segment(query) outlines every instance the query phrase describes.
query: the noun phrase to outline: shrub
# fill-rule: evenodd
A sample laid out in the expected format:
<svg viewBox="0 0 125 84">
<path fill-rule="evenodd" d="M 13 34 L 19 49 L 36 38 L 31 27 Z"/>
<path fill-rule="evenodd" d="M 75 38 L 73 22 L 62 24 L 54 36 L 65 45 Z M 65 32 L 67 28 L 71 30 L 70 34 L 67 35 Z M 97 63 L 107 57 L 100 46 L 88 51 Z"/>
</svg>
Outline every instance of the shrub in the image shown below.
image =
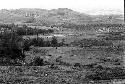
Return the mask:
<svg viewBox="0 0 125 84">
<path fill-rule="evenodd" d="M 57 47 L 58 45 L 58 41 L 56 37 L 54 37 L 56 36 L 52 37 L 51 45 L 54 47 Z"/>
<path fill-rule="evenodd" d="M 24 43 L 23 48 L 24 46 L 24 51 L 29 51 L 30 49 L 31 44 L 29 39 L 26 39 L 25 41 L 24 39 Z"/>
<path fill-rule="evenodd" d="M 44 47 L 46 42 L 42 39 L 44 38 L 41 38 L 37 37 L 39 38 L 34 38 L 29 41 L 30 43 L 29 42 L 30 47 L 31 45 L 35 46 Z"/>
<path fill-rule="evenodd" d="M 36 57 L 32 60 L 34 61 L 30 63 L 30 65 L 35 66 L 43 66 L 44 64 L 43 59 L 39 57 Z"/>
<path fill-rule="evenodd" d="M 81 64 L 80 63 L 76 63 L 75 62 L 74 67 L 81 67 Z"/>
<path fill-rule="evenodd" d="M 94 80 L 107 80 L 119 78 L 124 78 L 125 73 L 123 69 L 121 68 L 115 67 L 117 68 L 114 68 L 110 69 L 112 68 L 104 69 L 103 69 L 99 71 L 93 71 L 93 73 L 87 74 L 86 73 L 86 78 Z"/>
</svg>

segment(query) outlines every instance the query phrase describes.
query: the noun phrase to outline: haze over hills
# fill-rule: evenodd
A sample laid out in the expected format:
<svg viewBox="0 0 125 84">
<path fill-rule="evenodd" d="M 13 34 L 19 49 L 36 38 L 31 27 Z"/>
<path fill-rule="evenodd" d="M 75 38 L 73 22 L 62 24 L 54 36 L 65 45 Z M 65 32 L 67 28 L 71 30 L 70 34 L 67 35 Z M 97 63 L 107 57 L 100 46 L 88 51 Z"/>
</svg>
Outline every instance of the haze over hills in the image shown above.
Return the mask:
<svg viewBox="0 0 125 84">
<path fill-rule="evenodd" d="M 118 9 L 97 9 L 93 10 L 88 10 L 87 13 L 91 15 L 105 15 L 116 14 L 116 15 L 120 14 L 124 14 L 124 12 L 122 10 Z"/>
<path fill-rule="evenodd" d="M 43 9 L 37 9 L 33 8 L 35 9 L 21 8 L 23 9 L 13 9 L 9 10 L 5 9 L 0 10 L 0 22 L 3 23 L 19 23 L 17 22 L 22 23 L 34 23 L 46 25 L 54 25 L 52 24 L 56 25 L 65 24 L 63 23 L 68 24 L 86 24 L 90 23 L 88 24 L 99 23 L 121 23 L 125 22 L 123 20 L 124 17 L 122 13 L 121 14 L 119 13 L 111 14 L 111 13 L 107 15 L 108 14 L 104 15 L 106 14 L 98 15 L 91 15 L 83 13 L 80 13 L 67 8 L 62 8 L 49 10 Z"/>
</svg>

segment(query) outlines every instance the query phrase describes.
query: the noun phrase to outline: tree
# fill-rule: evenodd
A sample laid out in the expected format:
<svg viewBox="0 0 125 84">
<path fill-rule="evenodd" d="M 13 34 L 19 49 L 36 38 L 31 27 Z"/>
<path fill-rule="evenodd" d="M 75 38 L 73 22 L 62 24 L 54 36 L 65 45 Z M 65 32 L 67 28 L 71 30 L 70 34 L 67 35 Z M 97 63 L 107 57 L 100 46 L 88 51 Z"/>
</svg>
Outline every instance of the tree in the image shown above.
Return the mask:
<svg viewBox="0 0 125 84">
<path fill-rule="evenodd" d="M 0 47 L 1 47 L 0 51 L 2 51 L 2 56 L 7 58 L 14 59 L 18 59 L 16 58 L 20 59 L 24 59 L 25 57 L 25 56 L 22 52 L 21 47 L 20 49 L 21 45 L 17 44 L 22 40 L 22 37 L 20 37 L 15 33 L 17 32 L 13 32 L 15 31 L 11 28 L 11 30 L 9 33 L 6 29 L 3 34 L 1 34 L 0 42 L 1 40 Z"/>
<path fill-rule="evenodd" d="M 65 44 L 65 39 L 63 38 L 60 44 L 62 46 L 66 45 Z"/>
<path fill-rule="evenodd" d="M 51 42 L 48 40 L 46 41 L 44 41 L 44 46 L 46 47 L 50 47 L 51 46 Z"/>
<path fill-rule="evenodd" d="M 52 39 L 51 43 L 53 47 L 57 47 L 58 45 L 58 41 L 56 37 L 54 37 L 56 36 L 52 37 Z"/>
<path fill-rule="evenodd" d="M 25 39 L 24 41 L 23 50 L 26 51 L 30 50 L 30 46 L 31 44 L 30 39 Z"/>
</svg>

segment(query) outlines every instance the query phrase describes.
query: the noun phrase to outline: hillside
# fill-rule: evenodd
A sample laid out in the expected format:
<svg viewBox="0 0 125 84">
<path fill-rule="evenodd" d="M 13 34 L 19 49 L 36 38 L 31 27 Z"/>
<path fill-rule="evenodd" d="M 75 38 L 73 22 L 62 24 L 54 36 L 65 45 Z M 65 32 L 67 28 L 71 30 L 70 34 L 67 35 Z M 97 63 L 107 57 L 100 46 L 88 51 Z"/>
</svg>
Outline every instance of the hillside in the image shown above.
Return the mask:
<svg viewBox="0 0 125 84">
<path fill-rule="evenodd" d="M 23 8 L 25 9 L 18 9 L 8 10 L 4 9 L 0 10 L 0 22 L 3 23 L 19 23 L 17 22 L 26 23 L 34 23 L 46 25 L 54 25 L 67 24 L 71 23 L 69 24 L 86 24 L 90 23 L 88 24 L 103 23 L 123 23 L 123 16 L 122 14 L 118 14 L 102 15 L 89 15 L 84 13 L 80 13 L 67 8 L 62 8 L 49 10 L 41 9 L 29 9 Z"/>
</svg>

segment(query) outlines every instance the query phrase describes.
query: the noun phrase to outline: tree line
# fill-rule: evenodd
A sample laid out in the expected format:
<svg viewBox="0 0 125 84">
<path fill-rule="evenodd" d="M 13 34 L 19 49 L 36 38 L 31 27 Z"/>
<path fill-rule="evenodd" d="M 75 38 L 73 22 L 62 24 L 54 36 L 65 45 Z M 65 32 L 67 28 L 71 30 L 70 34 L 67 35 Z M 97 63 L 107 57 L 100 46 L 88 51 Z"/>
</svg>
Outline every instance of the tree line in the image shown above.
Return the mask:
<svg viewBox="0 0 125 84">
<path fill-rule="evenodd" d="M 70 28 L 80 30 L 97 30 L 104 27 L 107 28 L 109 28 L 113 31 L 118 30 L 119 31 L 124 30 L 124 24 L 99 24 L 101 23 L 97 24 L 74 24 L 68 23 L 70 24 L 64 24 L 60 25 L 61 27 L 66 28 Z M 54 26 L 55 26 L 55 25 L 54 24 Z"/>
<path fill-rule="evenodd" d="M 26 25 L 24 25 L 21 27 L 17 25 L 13 24 L 0 24 L 0 31 L 3 27 L 3 29 L 13 30 L 12 29 L 19 35 L 32 35 L 41 34 L 45 34 L 54 33 L 54 30 L 52 29 L 40 29 L 34 28 L 34 29 L 30 27 L 29 27 Z"/>
<path fill-rule="evenodd" d="M 31 46 L 37 47 L 35 46 L 42 47 L 58 47 L 63 46 L 67 46 L 69 45 L 65 43 L 65 39 L 62 39 L 61 43 L 60 41 L 59 43 L 57 37 L 53 36 L 51 40 L 44 40 L 44 38 L 36 37 L 38 38 L 29 39 L 25 39 L 24 42 L 24 50 L 26 50 L 26 51 L 30 49 L 30 45 Z"/>
</svg>

